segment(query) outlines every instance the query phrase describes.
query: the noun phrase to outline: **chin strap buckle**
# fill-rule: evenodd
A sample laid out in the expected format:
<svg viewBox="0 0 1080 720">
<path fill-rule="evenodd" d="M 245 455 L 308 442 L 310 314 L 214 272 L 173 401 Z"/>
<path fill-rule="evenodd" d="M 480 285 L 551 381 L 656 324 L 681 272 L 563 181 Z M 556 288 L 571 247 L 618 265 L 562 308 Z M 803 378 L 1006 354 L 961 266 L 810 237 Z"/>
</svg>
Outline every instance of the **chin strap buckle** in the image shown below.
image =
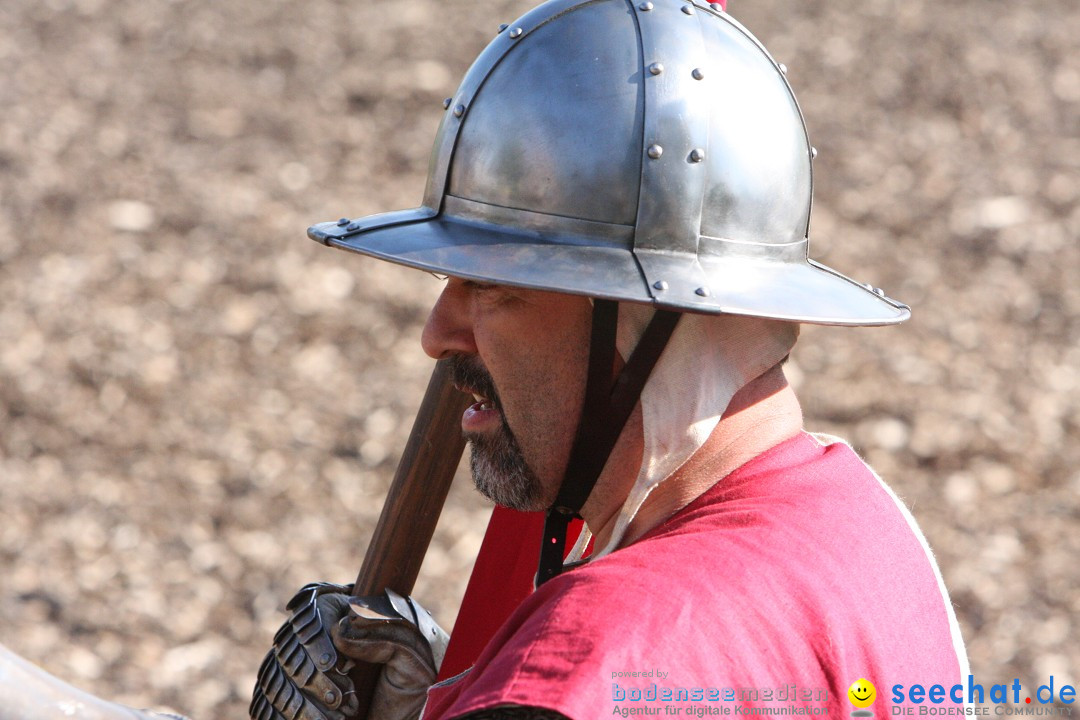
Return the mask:
<svg viewBox="0 0 1080 720">
<path fill-rule="evenodd" d="M 575 518 L 580 517 L 577 513 L 566 507 L 548 508 L 546 516 L 538 570 L 534 583 L 536 587 L 553 578 L 562 572 L 564 568 L 563 563 L 565 555 L 566 536 L 569 524 Z"/>
</svg>

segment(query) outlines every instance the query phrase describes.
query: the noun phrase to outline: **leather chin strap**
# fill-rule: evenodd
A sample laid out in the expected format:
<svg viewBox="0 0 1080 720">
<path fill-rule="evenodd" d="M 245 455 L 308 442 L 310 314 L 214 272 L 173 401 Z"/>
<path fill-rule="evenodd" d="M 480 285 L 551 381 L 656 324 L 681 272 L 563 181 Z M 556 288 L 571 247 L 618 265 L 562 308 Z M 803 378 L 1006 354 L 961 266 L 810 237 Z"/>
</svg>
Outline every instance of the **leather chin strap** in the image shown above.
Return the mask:
<svg viewBox="0 0 1080 720">
<path fill-rule="evenodd" d="M 612 382 L 616 343 L 618 302 L 598 299 L 593 302 L 589 365 L 582 412 L 565 475 L 555 502 L 547 511 L 536 583 L 537 587 L 563 572 L 567 529 L 571 520 L 578 517 L 638 400 L 648 378 L 669 340 L 681 316 L 678 312 L 662 310 L 656 312 L 624 367 Z"/>
</svg>

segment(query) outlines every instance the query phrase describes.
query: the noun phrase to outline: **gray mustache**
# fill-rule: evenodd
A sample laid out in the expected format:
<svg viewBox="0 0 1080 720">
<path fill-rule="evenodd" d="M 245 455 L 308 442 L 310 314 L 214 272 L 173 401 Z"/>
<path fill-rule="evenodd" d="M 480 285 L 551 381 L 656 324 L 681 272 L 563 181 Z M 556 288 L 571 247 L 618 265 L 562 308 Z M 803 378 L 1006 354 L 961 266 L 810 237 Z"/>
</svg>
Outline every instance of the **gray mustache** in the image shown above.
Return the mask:
<svg viewBox="0 0 1080 720">
<path fill-rule="evenodd" d="M 477 356 L 455 355 L 448 360 L 454 384 L 460 387 L 468 388 L 492 401 L 496 407 L 502 407 L 498 392 L 490 375 Z"/>
</svg>

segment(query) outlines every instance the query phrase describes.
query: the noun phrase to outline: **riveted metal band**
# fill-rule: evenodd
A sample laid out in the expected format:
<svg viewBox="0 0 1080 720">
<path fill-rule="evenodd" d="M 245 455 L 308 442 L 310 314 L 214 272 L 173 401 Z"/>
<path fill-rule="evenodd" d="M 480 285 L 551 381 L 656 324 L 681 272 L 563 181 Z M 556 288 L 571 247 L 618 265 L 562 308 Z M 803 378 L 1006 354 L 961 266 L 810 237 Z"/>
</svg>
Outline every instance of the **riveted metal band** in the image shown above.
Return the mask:
<svg viewBox="0 0 1080 720">
<path fill-rule="evenodd" d="M 318 224 L 309 228 L 308 234 L 310 238 L 326 245 L 330 245 L 334 241 L 361 234 L 373 228 L 384 228 L 427 220 L 433 218 L 438 214 L 434 209 L 425 206 L 420 208 L 383 213 L 367 216 L 347 223 L 343 226 L 339 221 L 335 223 L 327 222 Z"/>
<path fill-rule="evenodd" d="M 694 291 L 708 282 L 695 261 L 701 224 L 701 204 L 705 189 L 706 173 L 703 165 L 690 159 L 694 151 L 707 152 L 709 129 L 708 104 L 700 101 L 698 96 L 708 92 L 708 85 L 695 79 L 694 70 L 709 65 L 699 14 L 683 12 L 688 3 L 664 2 L 649 12 L 636 11 L 643 65 L 644 115 L 643 159 L 634 248 L 634 253 L 649 287 L 655 288 L 657 282 L 666 281 L 669 288 L 653 297 L 697 305 L 705 299 Z M 680 277 L 671 277 L 671 255 L 684 256 Z M 654 260 L 657 254 L 668 260 L 662 267 Z M 654 73 L 650 68 L 661 66 L 664 72 Z"/>
<path fill-rule="evenodd" d="M 740 258 L 794 263 L 805 262 L 808 252 L 808 241 L 805 239 L 788 243 L 779 244 L 750 242 L 702 236 L 699 242 L 699 251 L 702 256 L 733 259 Z"/>
<path fill-rule="evenodd" d="M 565 238 L 581 238 L 583 243 L 591 246 L 606 245 L 631 250 L 635 228 L 628 225 L 590 221 L 553 214 L 533 212 L 499 206 L 447 195 L 444 201 L 444 212 L 456 218 L 491 225 L 503 225 L 522 231 Z"/>
</svg>

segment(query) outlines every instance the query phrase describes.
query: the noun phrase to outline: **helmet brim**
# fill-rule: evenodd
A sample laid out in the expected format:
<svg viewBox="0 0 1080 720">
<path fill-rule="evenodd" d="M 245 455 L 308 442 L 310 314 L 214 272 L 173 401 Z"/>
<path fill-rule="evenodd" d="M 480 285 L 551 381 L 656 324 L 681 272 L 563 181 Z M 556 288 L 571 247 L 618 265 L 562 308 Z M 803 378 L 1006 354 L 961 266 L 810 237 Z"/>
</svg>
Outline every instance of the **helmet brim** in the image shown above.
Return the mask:
<svg viewBox="0 0 1080 720">
<path fill-rule="evenodd" d="M 670 278 L 663 290 L 648 286 L 632 247 L 632 228 L 620 226 L 603 237 L 581 237 L 460 219 L 423 208 L 380 214 L 345 224 L 328 222 L 309 227 L 308 236 L 320 243 L 422 270 L 490 283 L 652 305 L 686 312 L 741 315 L 813 324 L 860 326 L 893 325 L 910 318 L 910 308 L 825 266 L 805 258 L 781 263 L 760 258 L 696 255 L 692 260 L 677 254 L 648 256 L 652 272 Z"/>
</svg>

